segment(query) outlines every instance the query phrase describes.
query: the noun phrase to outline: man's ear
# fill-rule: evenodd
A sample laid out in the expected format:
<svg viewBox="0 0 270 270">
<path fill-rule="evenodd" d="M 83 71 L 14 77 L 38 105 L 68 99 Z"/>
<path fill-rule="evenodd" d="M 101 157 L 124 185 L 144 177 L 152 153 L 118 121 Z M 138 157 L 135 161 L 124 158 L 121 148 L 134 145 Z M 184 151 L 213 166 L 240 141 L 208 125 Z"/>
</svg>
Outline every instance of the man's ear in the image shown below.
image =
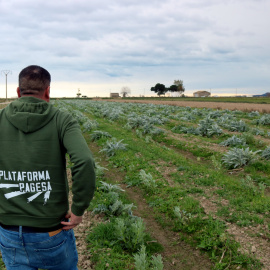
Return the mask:
<svg viewBox="0 0 270 270">
<path fill-rule="evenodd" d="M 21 97 L 21 93 L 19 87 L 17 87 L 17 93 L 19 99 Z"/>
<path fill-rule="evenodd" d="M 44 93 L 43 97 L 45 101 L 49 102 L 50 100 L 50 86 L 48 86 L 44 92 Z"/>
</svg>

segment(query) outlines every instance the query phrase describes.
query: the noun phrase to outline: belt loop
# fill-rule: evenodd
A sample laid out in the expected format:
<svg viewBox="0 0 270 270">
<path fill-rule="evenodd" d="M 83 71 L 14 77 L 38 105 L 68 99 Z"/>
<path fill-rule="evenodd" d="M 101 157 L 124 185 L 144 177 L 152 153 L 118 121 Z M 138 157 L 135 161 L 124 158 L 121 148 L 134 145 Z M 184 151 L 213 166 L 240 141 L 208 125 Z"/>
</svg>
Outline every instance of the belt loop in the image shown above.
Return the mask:
<svg viewBox="0 0 270 270">
<path fill-rule="evenodd" d="M 22 226 L 19 226 L 19 237 L 22 238 Z"/>
</svg>

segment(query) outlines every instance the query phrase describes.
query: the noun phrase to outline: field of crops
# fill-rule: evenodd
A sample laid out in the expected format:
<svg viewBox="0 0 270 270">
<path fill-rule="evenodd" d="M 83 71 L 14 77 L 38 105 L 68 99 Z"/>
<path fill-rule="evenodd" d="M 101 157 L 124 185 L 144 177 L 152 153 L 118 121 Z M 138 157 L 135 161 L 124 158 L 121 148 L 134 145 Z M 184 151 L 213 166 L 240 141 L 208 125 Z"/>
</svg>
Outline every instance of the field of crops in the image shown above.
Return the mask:
<svg viewBox="0 0 270 270">
<path fill-rule="evenodd" d="M 57 107 L 72 114 L 80 124 L 84 135 L 95 157 L 97 176 L 97 190 L 89 208 L 91 222 L 86 235 L 87 249 L 84 254 L 91 262 L 90 267 L 81 269 L 220 269 L 270 269 L 270 200 L 269 196 L 270 176 L 270 114 L 264 114 L 257 111 L 245 112 L 238 110 L 222 110 L 149 104 L 108 102 L 104 101 L 60 100 L 54 102 Z"/>
<path fill-rule="evenodd" d="M 104 222 L 91 229 L 88 238 L 90 251 L 97 269 L 104 269 L 107 263 L 113 269 L 132 269 L 131 265 L 135 265 L 136 269 L 162 269 L 161 264 L 167 269 L 258 269 L 270 267 L 269 260 L 270 249 L 269 244 L 269 219 L 270 215 L 269 184 L 270 134 L 268 130 L 270 123 L 270 115 L 254 111 L 250 112 L 204 109 L 163 105 L 106 102 L 102 101 L 65 101 L 55 105 L 71 112 L 81 125 L 86 138 L 96 158 L 99 175 L 98 189 L 90 210 L 104 218 Z M 147 226 L 149 214 L 166 233 L 175 237 L 172 244 L 171 254 L 155 240 L 159 240 L 152 227 Z M 177 245 L 181 246 L 183 241 L 194 249 L 188 249 L 188 255 L 176 249 Z M 198 249 L 206 253 L 197 255 L 202 257 L 193 256 Z M 139 264 L 148 264 L 144 268 Z M 162 258 L 156 255 L 161 254 Z"/>
</svg>

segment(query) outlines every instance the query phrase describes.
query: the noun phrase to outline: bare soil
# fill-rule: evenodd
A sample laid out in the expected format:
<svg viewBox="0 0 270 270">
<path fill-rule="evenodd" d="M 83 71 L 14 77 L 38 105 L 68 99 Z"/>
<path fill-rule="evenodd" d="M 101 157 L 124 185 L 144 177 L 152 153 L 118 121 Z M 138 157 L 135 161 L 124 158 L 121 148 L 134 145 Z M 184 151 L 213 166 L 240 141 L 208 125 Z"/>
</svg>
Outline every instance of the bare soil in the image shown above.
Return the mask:
<svg viewBox="0 0 270 270">
<path fill-rule="evenodd" d="M 168 101 L 160 100 L 162 101 L 150 100 L 130 100 L 114 99 L 112 100 L 105 100 L 108 101 L 116 102 L 133 103 L 144 103 L 151 104 L 164 105 L 181 106 L 185 107 L 187 106 L 192 107 L 203 108 L 222 109 L 222 110 L 226 109 L 231 110 L 252 111 L 257 111 L 265 113 L 270 113 L 270 105 L 268 104 L 243 103 L 239 103 L 219 102 L 206 102 L 184 101 Z"/>
</svg>

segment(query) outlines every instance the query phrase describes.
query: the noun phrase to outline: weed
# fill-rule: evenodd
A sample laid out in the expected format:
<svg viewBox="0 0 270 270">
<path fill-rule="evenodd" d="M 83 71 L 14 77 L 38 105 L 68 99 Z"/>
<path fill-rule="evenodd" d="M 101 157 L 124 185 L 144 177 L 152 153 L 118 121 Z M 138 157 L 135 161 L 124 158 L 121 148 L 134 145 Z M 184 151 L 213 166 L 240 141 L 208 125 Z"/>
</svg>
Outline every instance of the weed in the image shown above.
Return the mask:
<svg viewBox="0 0 270 270">
<path fill-rule="evenodd" d="M 213 155 L 212 154 L 211 159 L 212 163 L 215 169 L 217 170 L 221 170 L 222 166 L 221 162 Z"/>
<path fill-rule="evenodd" d="M 257 142 L 256 141 L 253 135 L 249 133 L 244 133 L 242 136 L 242 138 L 247 142 L 245 143 L 249 145 L 253 145 Z"/>
<path fill-rule="evenodd" d="M 246 178 L 243 178 L 240 180 L 243 187 L 246 191 L 246 192 L 250 192 L 252 195 L 256 195 L 262 192 L 259 191 L 263 189 L 259 189 L 254 183 L 253 180 L 250 176 L 246 176 Z M 263 184 L 261 183 L 260 183 L 261 185 Z"/>
<path fill-rule="evenodd" d="M 184 210 L 180 210 L 179 206 L 174 208 L 174 213 L 177 218 L 178 218 L 178 222 L 182 225 L 187 225 L 190 220 L 190 218 L 191 220 L 193 216 L 192 214 L 187 212 Z"/>
</svg>

